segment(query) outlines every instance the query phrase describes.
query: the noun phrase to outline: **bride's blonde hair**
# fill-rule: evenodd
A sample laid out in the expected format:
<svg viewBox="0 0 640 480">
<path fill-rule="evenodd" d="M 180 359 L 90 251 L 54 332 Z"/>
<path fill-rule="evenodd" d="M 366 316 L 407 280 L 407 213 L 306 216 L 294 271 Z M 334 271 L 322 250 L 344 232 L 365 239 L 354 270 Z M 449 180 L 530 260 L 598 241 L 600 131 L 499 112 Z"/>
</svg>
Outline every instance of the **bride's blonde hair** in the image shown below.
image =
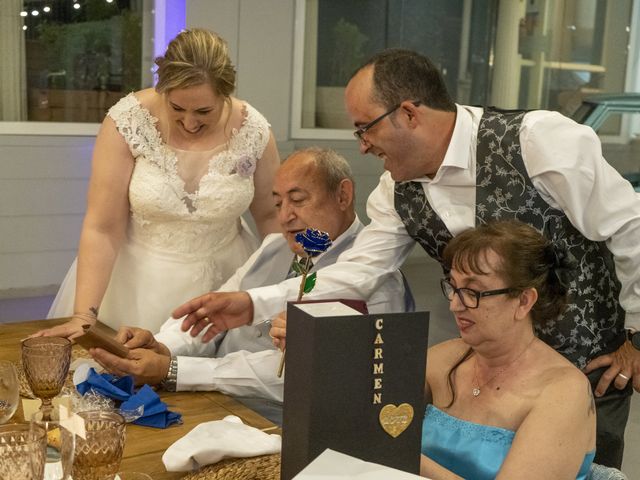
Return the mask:
<svg viewBox="0 0 640 480">
<path fill-rule="evenodd" d="M 155 88 L 158 93 L 165 93 L 173 89 L 184 88 L 209 83 L 215 92 L 227 98 L 232 94 L 235 88 L 236 74 L 235 68 L 231 62 L 226 41 L 215 33 L 204 29 L 194 28 L 195 29 L 184 30 L 170 42 L 164 55 L 155 59 L 157 67 L 158 82 Z"/>
</svg>

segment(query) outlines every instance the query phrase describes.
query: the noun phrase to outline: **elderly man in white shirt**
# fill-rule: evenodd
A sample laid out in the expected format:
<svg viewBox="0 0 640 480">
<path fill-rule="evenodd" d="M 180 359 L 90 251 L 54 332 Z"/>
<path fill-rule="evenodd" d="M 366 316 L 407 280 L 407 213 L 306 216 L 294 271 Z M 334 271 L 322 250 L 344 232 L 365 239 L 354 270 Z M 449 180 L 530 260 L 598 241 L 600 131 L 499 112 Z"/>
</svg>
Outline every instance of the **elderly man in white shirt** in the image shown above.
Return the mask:
<svg viewBox="0 0 640 480">
<path fill-rule="evenodd" d="M 342 255 L 337 263 L 322 270 L 323 283 L 313 292 L 315 299 L 353 295 L 365 296 L 379 286 L 382 276 L 400 267 L 417 241 L 436 261 L 451 238 L 466 229 L 497 219 L 516 219 L 532 225 L 551 240 L 567 247 L 579 266 L 575 276 L 567 280 L 571 303 L 563 316 L 536 330 L 538 335 L 588 374 L 596 397 L 598 424 L 597 463 L 620 467 L 632 388 L 640 389 L 640 201 L 632 187 L 603 159 L 600 142 L 594 131 L 552 111 L 518 112 L 456 105 L 450 97 L 438 69 L 425 57 L 409 50 L 394 49 L 382 52 L 367 62 L 351 79 L 345 93 L 346 110 L 354 123 L 361 153 L 371 153 L 384 161 L 385 172 L 368 202 L 367 212 L 372 221 L 359 236 L 352 249 Z M 275 315 L 280 302 L 295 291 L 295 282 L 289 281 L 267 287 L 191 300 L 173 313 L 187 316 L 183 326 L 199 329 L 202 317 L 215 318 L 217 327 L 207 335 L 253 321 L 254 325 Z M 486 372 L 477 381 L 492 377 Z"/>
<path fill-rule="evenodd" d="M 271 342 L 268 322 L 229 330 L 219 335 L 211 342 L 202 342 L 204 332 L 197 336 L 181 330 L 181 322 L 170 318 L 154 337 L 149 331 L 127 327 L 121 329 L 117 338 L 132 349 L 128 359 L 121 359 L 101 349 L 91 350 L 94 357 L 110 371 L 119 374 L 133 374 L 138 383 L 161 383 L 170 390 L 215 390 L 240 397 L 247 404 L 275 421 L 279 421 L 279 406 L 283 399 L 283 379 L 276 376 L 280 355 Z M 354 186 L 350 168 L 346 160 L 333 151 L 314 147 L 295 152 L 281 165 L 274 182 L 273 193 L 283 233 L 268 235 L 259 248 L 218 291 L 243 290 L 273 284 L 291 277 L 290 266 L 301 250 L 294 236 L 309 227 L 328 232 L 333 244 L 327 251 L 313 258 L 312 272 L 332 264 L 350 247 L 363 227 L 354 210 Z M 366 299 L 370 313 L 413 311 L 413 297 L 400 272 L 396 270 L 386 275 L 381 287 L 367 297 L 351 296 L 345 298 Z M 286 302 L 281 300 L 278 312 L 285 308 Z M 317 281 L 320 286 L 325 280 L 321 277 Z"/>
</svg>

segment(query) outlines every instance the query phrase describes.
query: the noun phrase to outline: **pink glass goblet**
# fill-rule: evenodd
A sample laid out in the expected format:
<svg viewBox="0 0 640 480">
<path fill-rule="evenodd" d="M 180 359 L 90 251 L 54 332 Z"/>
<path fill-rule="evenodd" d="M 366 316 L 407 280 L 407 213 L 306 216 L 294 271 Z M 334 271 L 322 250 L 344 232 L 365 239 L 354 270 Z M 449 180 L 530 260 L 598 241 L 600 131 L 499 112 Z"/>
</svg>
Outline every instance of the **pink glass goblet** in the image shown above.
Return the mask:
<svg viewBox="0 0 640 480">
<path fill-rule="evenodd" d="M 77 413 L 85 422 L 85 439 L 77 437 L 73 466 L 73 480 L 96 480 L 117 472 L 121 461 L 125 444 L 125 420 L 119 413 L 104 411 L 85 411 Z"/>
<path fill-rule="evenodd" d="M 22 358 L 23 366 L 27 380 L 34 394 L 42 400 L 41 410 L 43 414 L 43 420 L 51 420 L 52 399 L 59 394 L 66 380 L 71 360 L 71 342 L 65 338 L 53 337 L 28 338 L 22 342 Z"/>
</svg>

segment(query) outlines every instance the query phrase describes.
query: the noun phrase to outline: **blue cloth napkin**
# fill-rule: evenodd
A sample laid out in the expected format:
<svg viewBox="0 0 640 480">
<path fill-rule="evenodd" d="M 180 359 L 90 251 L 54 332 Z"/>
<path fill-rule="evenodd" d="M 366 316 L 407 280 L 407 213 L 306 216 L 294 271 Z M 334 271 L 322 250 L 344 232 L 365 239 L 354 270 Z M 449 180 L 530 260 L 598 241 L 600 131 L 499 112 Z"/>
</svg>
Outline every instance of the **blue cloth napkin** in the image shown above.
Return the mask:
<svg viewBox="0 0 640 480">
<path fill-rule="evenodd" d="M 144 415 L 132 423 L 158 428 L 165 428 L 170 425 L 181 421 L 181 415 L 175 412 L 169 411 L 166 404 L 162 402 L 156 392 L 150 386 L 145 384 L 140 389 L 137 393 L 133 395 L 126 401 L 121 404 L 120 408 L 125 411 L 137 409 L 140 405 L 144 406 Z"/>
<path fill-rule="evenodd" d="M 86 380 L 75 387 L 82 396 L 88 391 L 92 389 L 104 396 L 121 402 L 129 399 L 134 393 L 134 385 L 132 376 L 117 377 L 108 373 L 98 374 L 92 367 Z"/>
<path fill-rule="evenodd" d="M 144 385 L 134 394 L 134 384 L 132 376 L 117 377 L 107 373 L 99 374 L 91 367 L 87 379 L 75 387 L 82 396 L 91 389 L 104 396 L 122 402 L 119 408 L 123 411 L 132 411 L 143 405 L 143 415 L 131 423 L 158 428 L 165 428 L 175 423 L 181 422 L 181 417 L 179 413 L 169 411 L 166 404 L 162 402 L 156 392 L 149 385 Z"/>
</svg>

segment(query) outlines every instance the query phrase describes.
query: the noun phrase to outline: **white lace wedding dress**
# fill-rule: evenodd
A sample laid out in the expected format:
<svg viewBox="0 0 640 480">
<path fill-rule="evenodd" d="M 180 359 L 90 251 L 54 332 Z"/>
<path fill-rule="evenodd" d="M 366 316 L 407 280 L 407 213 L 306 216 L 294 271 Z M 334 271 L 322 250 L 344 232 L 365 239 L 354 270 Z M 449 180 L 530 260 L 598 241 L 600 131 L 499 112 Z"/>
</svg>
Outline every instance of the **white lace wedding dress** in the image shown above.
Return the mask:
<svg viewBox="0 0 640 480">
<path fill-rule="evenodd" d="M 241 266 L 258 244 L 240 217 L 250 204 L 254 194 L 253 171 L 269 140 L 269 126 L 265 118 L 250 105 L 244 104 L 242 125 L 234 130 L 229 143 L 207 152 L 195 152 L 172 149 L 164 143 L 155 125 L 157 121 L 131 93 L 110 109 L 109 115 L 128 144 L 136 161 L 129 186 L 130 216 L 126 239 L 119 252 L 106 293 L 100 306 L 99 320 L 116 329 L 123 325 L 139 326 L 156 332 L 174 309 L 189 299 L 217 288 Z M 48 318 L 70 316 L 73 312 L 76 278 L 76 265 L 74 261 L 48 314 Z"/>
</svg>

